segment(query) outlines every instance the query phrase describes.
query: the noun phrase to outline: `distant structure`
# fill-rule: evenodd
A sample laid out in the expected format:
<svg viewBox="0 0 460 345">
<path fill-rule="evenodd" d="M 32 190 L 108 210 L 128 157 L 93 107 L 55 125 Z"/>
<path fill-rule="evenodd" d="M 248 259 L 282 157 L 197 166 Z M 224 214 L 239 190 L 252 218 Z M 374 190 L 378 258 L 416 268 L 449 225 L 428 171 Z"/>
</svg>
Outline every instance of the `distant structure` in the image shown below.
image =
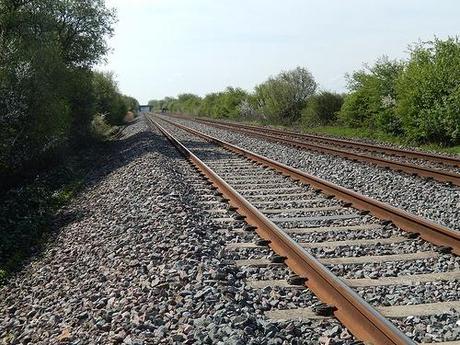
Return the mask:
<svg viewBox="0 0 460 345">
<path fill-rule="evenodd" d="M 139 112 L 151 112 L 152 110 L 152 106 L 148 105 L 140 105 L 139 108 Z"/>
</svg>

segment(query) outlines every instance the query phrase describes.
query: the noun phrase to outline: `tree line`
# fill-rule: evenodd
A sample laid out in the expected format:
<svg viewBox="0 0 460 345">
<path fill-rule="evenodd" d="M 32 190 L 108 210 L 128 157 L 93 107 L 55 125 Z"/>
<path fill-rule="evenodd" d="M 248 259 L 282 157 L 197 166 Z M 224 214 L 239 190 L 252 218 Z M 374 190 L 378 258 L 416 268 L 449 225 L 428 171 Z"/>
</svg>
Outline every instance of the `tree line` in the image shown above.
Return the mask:
<svg viewBox="0 0 460 345">
<path fill-rule="evenodd" d="M 102 61 L 108 50 L 106 39 L 112 35 L 116 16 L 114 10 L 107 8 L 103 0 L 0 0 L 0 178 L 3 182 L 28 170 L 47 165 L 49 161 L 70 148 L 84 145 L 92 135 L 92 123 L 96 114 L 103 114 L 104 120 L 110 124 L 120 124 L 129 109 L 137 109 L 137 100 L 121 94 L 112 74 L 92 71 L 94 67 Z"/>
<path fill-rule="evenodd" d="M 279 73 L 258 85 L 250 92 L 237 88 L 229 87 L 222 91 L 208 94 L 202 97 L 189 93 L 148 102 L 157 110 L 163 109 L 173 112 L 218 118 L 238 120 L 255 120 L 265 123 L 307 127 L 326 126 L 340 126 L 369 129 L 398 137 L 405 141 L 415 143 L 434 143 L 448 146 L 460 144 L 460 43 L 458 37 L 451 37 L 445 40 L 436 38 L 432 41 L 416 43 L 409 46 L 409 57 L 404 60 L 392 60 L 385 56 L 380 58 L 373 65 L 367 65 L 362 69 L 346 75 L 348 93 L 340 94 L 319 89 L 316 81 L 308 69 L 300 67 Z"/>
</svg>

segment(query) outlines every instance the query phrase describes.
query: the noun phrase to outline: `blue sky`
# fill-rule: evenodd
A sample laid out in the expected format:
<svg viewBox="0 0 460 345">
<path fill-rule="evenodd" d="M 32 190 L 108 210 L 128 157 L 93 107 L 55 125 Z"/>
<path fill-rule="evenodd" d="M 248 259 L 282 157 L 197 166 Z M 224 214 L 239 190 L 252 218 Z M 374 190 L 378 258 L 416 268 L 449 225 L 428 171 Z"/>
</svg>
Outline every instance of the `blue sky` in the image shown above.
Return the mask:
<svg viewBox="0 0 460 345">
<path fill-rule="evenodd" d="M 116 26 L 115 36 L 109 41 L 113 51 L 107 56 L 107 63 L 98 68 L 115 72 L 122 92 L 136 97 L 141 103 L 186 92 L 202 95 L 231 86 L 240 87 L 249 90 L 270 76 L 297 66 L 308 67 L 323 90 L 345 91 L 345 73 L 361 68 L 364 63 L 371 63 L 384 54 L 392 58 L 403 58 L 407 56 L 407 47 L 412 42 L 432 39 L 435 35 L 441 38 L 460 34 L 460 1 L 456 0 L 286 0 L 282 1 L 260 0 L 106 0 L 109 6 L 117 8 L 119 21 Z"/>
</svg>

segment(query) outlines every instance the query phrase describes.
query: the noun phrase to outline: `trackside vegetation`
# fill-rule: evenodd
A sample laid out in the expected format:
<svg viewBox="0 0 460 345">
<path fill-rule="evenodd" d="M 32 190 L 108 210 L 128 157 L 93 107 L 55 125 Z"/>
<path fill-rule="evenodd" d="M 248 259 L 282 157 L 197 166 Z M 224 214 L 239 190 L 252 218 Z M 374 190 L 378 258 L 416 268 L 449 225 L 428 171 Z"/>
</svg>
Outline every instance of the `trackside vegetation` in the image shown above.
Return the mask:
<svg viewBox="0 0 460 345">
<path fill-rule="evenodd" d="M 263 124 L 284 125 L 305 129 L 305 131 L 336 135 L 372 138 L 403 144 L 422 145 L 429 148 L 438 147 L 456 153 L 460 144 L 460 42 L 458 37 L 451 37 L 445 40 L 437 39 L 426 42 L 418 42 L 409 46 L 409 57 L 404 60 L 393 60 L 385 56 L 381 57 L 374 63 L 347 75 L 348 93 L 340 94 L 319 89 L 309 70 L 299 67 L 290 71 L 285 71 L 258 85 L 250 92 L 237 88 L 229 87 L 223 91 L 200 97 L 191 93 L 149 102 L 155 109 L 218 118 L 258 122 Z"/>
<path fill-rule="evenodd" d="M 108 50 L 106 39 L 111 36 L 116 19 L 114 11 L 106 7 L 104 0 L 36 0 L 32 1 L 0 0 L 0 180 L 5 184 L 12 179 L 22 178 L 22 173 L 44 166 L 48 166 L 49 162 L 70 147 L 80 147 L 91 135 L 91 124 L 95 114 L 104 114 L 107 122 L 112 125 L 121 124 L 128 108 L 134 108 L 136 102 L 129 98 L 121 95 L 111 74 L 94 72 L 93 67 L 103 60 Z"/>
<path fill-rule="evenodd" d="M 108 49 L 106 41 L 113 33 L 113 25 L 116 20 L 115 12 L 106 6 L 103 0 L 0 0 L 0 281 L 16 268 L 40 243 L 49 230 L 50 220 L 56 210 L 70 199 L 80 184 L 81 174 L 92 159 L 78 158 L 78 154 L 86 157 L 102 134 L 110 133 L 114 125 L 120 125 L 129 110 L 135 111 L 138 107 L 136 99 L 121 94 L 112 74 L 94 71 L 94 66 L 103 61 Z"/>
</svg>

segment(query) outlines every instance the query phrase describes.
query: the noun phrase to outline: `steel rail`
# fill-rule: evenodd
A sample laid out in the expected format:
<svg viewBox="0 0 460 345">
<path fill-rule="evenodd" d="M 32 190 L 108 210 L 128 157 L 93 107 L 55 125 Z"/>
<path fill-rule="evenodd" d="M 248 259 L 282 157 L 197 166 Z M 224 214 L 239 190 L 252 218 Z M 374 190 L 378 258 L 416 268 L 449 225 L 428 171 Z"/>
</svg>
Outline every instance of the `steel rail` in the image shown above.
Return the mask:
<svg viewBox="0 0 460 345">
<path fill-rule="evenodd" d="M 450 229 L 427 219 L 415 215 L 385 203 L 376 200 L 318 177 L 252 152 L 198 131 L 165 119 L 161 119 L 164 121 L 193 134 L 223 147 L 238 154 L 245 156 L 253 161 L 271 168 L 295 180 L 298 180 L 340 200 L 351 204 L 354 208 L 372 213 L 376 217 L 386 221 L 390 221 L 401 229 L 413 233 L 418 234 L 427 241 L 440 246 L 448 248 L 457 255 L 460 255 L 460 231 Z"/>
<path fill-rule="evenodd" d="M 393 148 L 384 146 L 342 139 L 316 135 L 299 133 L 287 130 L 282 130 L 257 126 L 222 121 L 198 118 L 193 118 L 195 120 L 200 122 L 214 124 L 212 123 L 224 124 L 232 126 L 261 131 L 278 135 L 291 136 L 298 138 L 312 140 L 343 146 L 370 151 L 378 152 L 390 155 L 400 156 L 402 157 L 419 159 L 460 167 L 460 158 L 425 152 L 412 151 L 410 150 Z"/>
<path fill-rule="evenodd" d="M 332 273 L 289 236 L 252 205 L 203 162 L 156 122 L 149 119 L 182 154 L 214 185 L 237 211 L 240 215 L 244 216 L 247 223 L 253 226 L 261 238 L 270 241 L 269 246 L 279 255 L 286 257 L 285 264 L 299 276 L 306 278 L 305 285 L 322 301 L 335 307 L 334 316 L 338 319 L 360 340 L 374 344 L 416 344 L 400 330 L 365 301 L 339 278 Z"/>
<path fill-rule="evenodd" d="M 409 174 L 413 174 L 427 178 L 432 178 L 441 182 L 448 182 L 458 186 L 460 186 L 460 174 L 450 172 L 421 166 L 409 163 L 405 163 L 358 153 L 348 152 L 348 151 L 319 144 L 312 144 L 297 140 L 285 138 L 276 135 L 266 134 L 250 129 L 243 128 L 238 126 L 229 125 L 218 123 L 209 123 L 214 127 L 241 132 L 256 137 L 303 149 L 311 150 L 343 157 L 356 161 L 362 161 L 370 163 L 397 171 L 402 171 Z"/>
</svg>

